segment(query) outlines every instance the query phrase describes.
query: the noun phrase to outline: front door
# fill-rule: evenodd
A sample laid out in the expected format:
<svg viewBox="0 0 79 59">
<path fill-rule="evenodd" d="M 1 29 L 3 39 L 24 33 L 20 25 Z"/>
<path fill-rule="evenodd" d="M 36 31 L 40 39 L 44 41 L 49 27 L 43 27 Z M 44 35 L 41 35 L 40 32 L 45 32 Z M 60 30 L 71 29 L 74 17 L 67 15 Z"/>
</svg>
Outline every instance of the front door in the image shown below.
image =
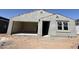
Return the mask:
<svg viewBox="0 0 79 59">
<path fill-rule="evenodd" d="M 43 21 L 42 32 L 43 37 L 44 35 L 48 35 L 49 29 L 49 27 L 50 21 Z"/>
</svg>

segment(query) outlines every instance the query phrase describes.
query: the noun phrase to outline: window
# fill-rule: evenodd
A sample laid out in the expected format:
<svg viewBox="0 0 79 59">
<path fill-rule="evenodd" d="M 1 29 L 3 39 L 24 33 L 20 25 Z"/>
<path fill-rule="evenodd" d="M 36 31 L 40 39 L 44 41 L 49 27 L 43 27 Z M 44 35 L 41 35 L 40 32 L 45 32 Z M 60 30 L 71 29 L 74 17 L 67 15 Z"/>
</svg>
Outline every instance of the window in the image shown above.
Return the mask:
<svg viewBox="0 0 79 59">
<path fill-rule="evenodd" d="M 68 22 L 63 22 L 64 30 L 68 30 Z"/>
<path fill-rule="evenodd" d="M 58 26 L 58 30 L 62 30 L 62 22 L 60 21 L 57 22 Z"/>
<path fill-rule="evenodd" d="M 68 22 L 66 21 L 57 21 L 58 29 L 59 30 L 68 30 Z"/>
</svg>

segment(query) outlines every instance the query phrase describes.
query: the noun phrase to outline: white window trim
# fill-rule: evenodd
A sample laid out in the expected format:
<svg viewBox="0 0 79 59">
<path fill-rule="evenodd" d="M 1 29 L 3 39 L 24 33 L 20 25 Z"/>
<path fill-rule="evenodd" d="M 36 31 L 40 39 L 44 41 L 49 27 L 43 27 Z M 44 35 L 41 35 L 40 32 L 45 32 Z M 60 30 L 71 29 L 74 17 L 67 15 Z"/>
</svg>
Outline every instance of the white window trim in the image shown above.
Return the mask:
<svg viewBox="0 0 79 59">
<path fill-rule="evenodd" d="M 64 32 L 69 33 L 70 32 L 69 29 L 69 22 L 66 23 L 68 23 L 68 30 L 64 30 L 64 23 L 63 22 L 67 22 L 66 21 L 62 21 L 61 20 L 62 24 L 62 30 L 58 30 L 58 23 L 57 26 L 57 32 L 59 32 L 66 33 Z M 56 23 L 57 23 L 57 22 L 56 21 Z"/>
</svg>

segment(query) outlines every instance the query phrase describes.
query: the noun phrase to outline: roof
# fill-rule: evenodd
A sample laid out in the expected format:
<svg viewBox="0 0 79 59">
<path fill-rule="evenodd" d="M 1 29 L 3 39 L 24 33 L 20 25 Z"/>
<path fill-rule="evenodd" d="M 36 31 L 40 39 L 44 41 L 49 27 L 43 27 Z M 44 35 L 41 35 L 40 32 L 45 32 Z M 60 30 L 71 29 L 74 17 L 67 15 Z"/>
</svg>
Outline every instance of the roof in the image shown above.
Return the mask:
<svg viewBox="0 0 79 59">
<path fill-rule="evenodd" d="M 13 19 L 16 19 L 17 20 L 18 19 L 18 20 L 23 20 L 24 18 L 26 18 L 30 20 L 32 19 L 32 20 L 41 19 L 41 18 L 46 18 L 50 16 L 59 16 L 60 18 L 63 18 L 64 20 L 69 20 L 69 19 L 71 20 L 71 18 L 59 14 L 51 13 L 44 10 L 35 10 L 36 11 L 30 12 L 30 13 L 25 13 L 25 14 L 17 15 L 17 16 L 13 17 Z M 67 19 L 64 19 L 67 18 Z M 61 17 L 60 16 L 61 16 Z"/>
<path fill-rule="evenodd" d="M 38 11 L 34 11 L 32 12 L 19 15 L 16 16 L 11 19 L 17 19 L 22 20 L 26 18 L 29 20 L 32 20 L 30 19 L 34 20 L 41 19 L 39 18 L 45 17 L 49 15 L 54 15 L 51 13 L 49 13 L 45 11 L 41 10 L 36 10 Z"/>
<path fill-rule="evenodd" d="M 9 22 L 9 19 L 4 17 L 0 16 L 0 20 L 2 21 Z"/>
</svg>

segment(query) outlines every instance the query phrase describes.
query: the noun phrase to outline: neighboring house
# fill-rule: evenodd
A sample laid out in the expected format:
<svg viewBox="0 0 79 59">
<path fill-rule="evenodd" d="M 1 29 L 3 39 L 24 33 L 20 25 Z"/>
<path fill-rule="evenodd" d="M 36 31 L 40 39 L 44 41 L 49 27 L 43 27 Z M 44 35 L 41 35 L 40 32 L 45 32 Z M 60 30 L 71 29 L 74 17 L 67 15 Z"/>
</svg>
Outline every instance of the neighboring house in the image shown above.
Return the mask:
<svg viewBox="0 0 79 59">
<path fill-rule="evenodd" d="M 9 20 L 9 19 L 2 17 L 0 17 L 0 33 L 6 33 L 8 28 Z"/>
<path fill-rule="evenodd" d="M 76 36 L 76 34 L 75 21 L 70 18 L 66 17 L 62 15 L 57 14 L 53 14 L 43 10 L 36 10 L 38 11 L 34 11 L 30 13 L 19 15 L 14 17 L 10 20 L 8 29 L 7 34 L 13 34 L 20 33 L 24 33 L 28 34 L 26 33 L 33 34 L 37 34 L 39 36 L 43 36 L 47 35 L 51 37 L 56 36 Z"/>
<path fill-rule="evenodd" d="M 79 19 L 77 19 L 76 21 L 75 19 L 76 29 L 78 35 L 79 33 Z"/>
</svg>

